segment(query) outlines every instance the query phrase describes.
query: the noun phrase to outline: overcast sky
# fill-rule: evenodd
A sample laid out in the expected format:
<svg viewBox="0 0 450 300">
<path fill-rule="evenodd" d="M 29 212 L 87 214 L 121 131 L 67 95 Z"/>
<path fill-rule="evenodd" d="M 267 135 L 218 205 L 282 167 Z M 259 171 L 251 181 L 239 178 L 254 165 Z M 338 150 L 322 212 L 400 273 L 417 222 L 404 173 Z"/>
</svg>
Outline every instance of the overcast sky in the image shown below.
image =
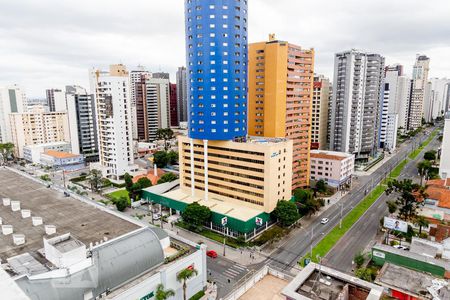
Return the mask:
<svg viewBox="0 0 450 300">
<path fill-rule="evenodd" d="M 95 67 L 105 68 L 112 63 L 123 63 L 130 69 L 139 64 L 143 65 L 152 71 L 170 71 L 172 81 L 177 67 L 185 64 L 184 35 L 184 0 L 0 0 L 0 85 L 17 83 L 24 87 L 29 97 L 44 98 L 46 88 L 62 88 L 67 84 L 78 84 L 88 87 L 88 69 Z M 314 47 L 316 51 L 315 71 L 332 77 L 334 53 L 352 48 L 356 48 L 379 53 L 385 56 L 388 64 L 397 63 L 403 64 L 407 73 L 411 72 L 416 53 L 423 53 L 431 58 L 431 77 L 450 77 L 450 0 L 322 0 L 309 1 L 299 0 L 249 0 L 249 42 L 266 41 L 268 33 L 275 32 L 278 38 L 308 48 Z"/>
</svg>

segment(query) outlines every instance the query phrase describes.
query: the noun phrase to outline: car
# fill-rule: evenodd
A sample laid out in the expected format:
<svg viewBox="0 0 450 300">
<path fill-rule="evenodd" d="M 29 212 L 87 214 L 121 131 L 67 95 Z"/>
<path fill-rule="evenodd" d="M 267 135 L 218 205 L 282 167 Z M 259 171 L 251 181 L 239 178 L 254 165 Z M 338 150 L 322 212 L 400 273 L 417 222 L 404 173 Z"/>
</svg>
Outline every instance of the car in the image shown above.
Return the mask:
<svg viewBox="0 0 450 300">
<path fill-rule="evenodd" d="M 153 220 L 158 220 L 162 217 L 161 216 L 160 214 L 153 214 Z"/>
<path fill-rule="evenodd" d="M 321 220 L 321 224 L 327 224 L 329 221 L 329 219 L 327 218 L 322 218 Z"/>
<path fill-rule="evenodd" d="M 408 251 L 410 249 L 408 247 L 399 245 L 394 245 L 393 247 L 397 249 Z"/>
<path fill-rule="evenodd" d="M 217 258 L 218 255 L 217 252 L 213 250 L 208 250 L 210 251 L 207 251 L 206 255 L 212 258 Z"/>
</svg>

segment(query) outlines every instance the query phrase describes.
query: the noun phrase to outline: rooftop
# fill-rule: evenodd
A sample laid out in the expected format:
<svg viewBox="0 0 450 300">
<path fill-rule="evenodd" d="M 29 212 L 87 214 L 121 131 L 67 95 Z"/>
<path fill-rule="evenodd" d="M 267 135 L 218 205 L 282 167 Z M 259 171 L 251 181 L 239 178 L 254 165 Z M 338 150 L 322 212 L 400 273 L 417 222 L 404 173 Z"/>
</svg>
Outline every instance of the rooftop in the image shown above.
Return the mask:
<svg viewBox="0 0 450 300">
<path fill-rule="evenodd" d="M 428 181 L 427 183 L 428 185 L 426 189 L 427 197 L 427 199 L 430 199 L 438 201 L 437 206 L 439 207 L 446 208 L 450 208 L 450 189 L 442 184 L 442 185 L 435 184 L 433 181 L 430 185 Z"/>
<path fill-rule="evenodd" d="M 51 156 L 55 158 L 63 159 L 66 158 L 73 158 L 81 156 L 76 154 L 65 152 L 53 150 L 48 150 L 43 153 L 50 156 Z"/>
<path fill-rule="evenodd" d="M 69 142 L 62 141 L 60 142 L 56 142 L 46 143 L 30 145 L 23 146 L 32 149 L 36 148 L 49 147 L 55 146 L 66 145 L 70 144 Z"/>
<path fill-rule="evenodd" d="M 436 299 L 450 299 L 450 291 L 448 285 L 448 281 L 436 278 L 425 273 L 416 271 L 406 268 L 388 263 L 385 263 L 382 268 L 375 282 L 381 285 L 415 297 L 420 297 L 420 299 L 432 299 L 434 298 L 430 292 L 430 289 L 436 291 L 437 295 Z"/>
<path fill-rule="evenodd" d="M 31 216 L 23 219 L 20 211 L 12 211 L 11 206 L 5 206 L 0 201 L 0 216 L 4 224 L 12 225 L 14 233 L 25 234 L 25 244 L 16 246 L 11 235 L 3 235 L 0 239 L 0 257 L 3 261 L 10 257 L 29 252 L 32 254 L 38 251 L 43 246 L 43 239 L 70 232 L 72 236 L 86 245 L 106 239 L 112 239 L 139 228 L 139 226 L 94 206 L 64 195 L 7 169 L 0 169 L 0 198 L 9 198 L 13 201 L 20 201 L 20 209 L 31 209 Z M 56 225 L 56 233 L 48 236 L 43 225 Z M 32 217 L 41 217 L 43 224 L 34 227 L 32 223 Z"/>
<path fill-rule="evenodd" d="M 353 157 L 355 155 L 349 153 L 332 151 L 316 150 L 311 150 L 310 153 L 310 157 L 313 158 L 319 158 L 324 159 L 337 160 L 341 161 L 342 160 Z"/>
<path fill-rule="evenodd" d="M 383 288 L 374 284 L 365 281 L 347 274 L 325 266 L 316 264 L 311 262 L 283 289 L 282 294 L 290 299 L 297 300 L 306 300 L 310 299 L 314 300 L 325 299 L 330 300 L 341 299 L 347 294 L 348 299 L 361 300 L 367 299 L 370 300 L 377 300 L 381 298 L 383 292 Z"/>
</svg>

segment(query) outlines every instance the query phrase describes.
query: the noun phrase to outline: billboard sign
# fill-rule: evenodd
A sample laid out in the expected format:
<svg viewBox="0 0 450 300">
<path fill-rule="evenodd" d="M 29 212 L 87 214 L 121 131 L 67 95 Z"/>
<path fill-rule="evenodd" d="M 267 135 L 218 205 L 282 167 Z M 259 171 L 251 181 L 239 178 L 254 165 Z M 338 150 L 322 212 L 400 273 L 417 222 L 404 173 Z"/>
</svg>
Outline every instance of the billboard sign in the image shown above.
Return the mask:
<svg viewBox="0 0 450 300">
<path fill-rule="evenodd" d="M 222 226 L 226 226 L 227 224 L 227 217 L 223 217 L 221 220 L 221 222 Z"/>
<path fill-rule="evenodd" d="M 387 217 L 384 217 L 384 227 L 392 230 L 399 231 L 406 233 L 408 230 L 408 223 L 403 221 Z"/>
</svg>

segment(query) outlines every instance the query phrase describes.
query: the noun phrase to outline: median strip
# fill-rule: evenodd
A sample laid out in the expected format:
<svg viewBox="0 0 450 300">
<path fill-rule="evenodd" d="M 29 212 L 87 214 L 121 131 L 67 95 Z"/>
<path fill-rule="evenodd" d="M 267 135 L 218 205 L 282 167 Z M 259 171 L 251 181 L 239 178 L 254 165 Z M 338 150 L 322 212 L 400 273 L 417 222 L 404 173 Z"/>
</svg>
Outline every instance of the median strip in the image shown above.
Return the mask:
<svg viewBox="0 0 450 300">
<path fill-rule="evenodd" d="M 438 133 L 438 129 L 435 129 L 427 139 L 421 144 L 419 148 L 410 153 L 408 157 L 411 159 L 415 159 L 422 151 L 432 140 L 437 134 Z"/>
</svg>

